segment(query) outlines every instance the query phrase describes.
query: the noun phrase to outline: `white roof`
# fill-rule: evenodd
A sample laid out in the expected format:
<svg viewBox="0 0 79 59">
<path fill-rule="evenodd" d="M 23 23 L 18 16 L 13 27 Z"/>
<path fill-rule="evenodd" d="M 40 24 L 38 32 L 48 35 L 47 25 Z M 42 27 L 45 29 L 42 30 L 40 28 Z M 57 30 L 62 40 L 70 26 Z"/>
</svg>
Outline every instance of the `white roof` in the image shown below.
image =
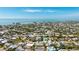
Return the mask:
<svg viewBox="0 0 79 59">
<path fill-rule="evenodd" d="M 5 31 L 0 31 L 1 34 L 5 33 L 3 32 Z"/>
<path fill-rule="evenodd" d="M 51 34 L 51 31 L 47 31 L 47 34 Z"/>
<path fill-rule="evenodd" d="M 9 46 L 9 48 L 16 48 L 18 46 L 16 45 L 13 45 Z"/>
<path fill-rule="evenodd" d="M 52 43 L 51 40 L 48 40 L 48 45 L 50 45 Z"/>
<path fill-rule="evenodd" d="M 4 40 L 5 39 L 0 39 L 0 41 Z"/>
<path fill-rule="evenodd" d="M 54 51 L 57 50 L 53 47 L 47 47 L 47 50 L 50 51 Z"/>
<path fill-rule="evenodd" d="M 16 37 L 12 37 L 12 39 L 16 39 Z"/>
<path fill-rule="evenodd" d="M 18 45 L 23 45 L 24 43 L 23 42 L 19 42 Z"/>
<path fill-rule="evenodd" d="M 8 40 L 4 40 L 0 42 L 5 43 L 8 42 L 6 41 Z"/>
<path fill-rule="evenodd" d="M 27 46 L 33 46 L 33 43 L 28 43 Z"/>
<path fill-rule="evenodd" d="M 66 42 L 63 41 L 59 41 L 63 44 Z"/>
</svg>

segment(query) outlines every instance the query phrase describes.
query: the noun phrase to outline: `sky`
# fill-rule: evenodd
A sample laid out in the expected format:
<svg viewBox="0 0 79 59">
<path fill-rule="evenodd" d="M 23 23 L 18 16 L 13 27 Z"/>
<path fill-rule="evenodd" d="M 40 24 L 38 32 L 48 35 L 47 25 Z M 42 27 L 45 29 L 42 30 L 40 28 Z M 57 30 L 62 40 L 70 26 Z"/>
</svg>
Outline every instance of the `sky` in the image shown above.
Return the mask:
<svg viewBox="0 0 79 59">
<path fill-rule="evenodd" d="M 20 18 L 24 19 L 22 18 L 27 19 L 79 19 L 79 7 L 0 7 L 0 19 L 4 18 L 2 19 L 6 18 L 4 19 L 8 18 L 15 19 L 13 18 L 18 18 L 22 19 Z"/>
</svg>

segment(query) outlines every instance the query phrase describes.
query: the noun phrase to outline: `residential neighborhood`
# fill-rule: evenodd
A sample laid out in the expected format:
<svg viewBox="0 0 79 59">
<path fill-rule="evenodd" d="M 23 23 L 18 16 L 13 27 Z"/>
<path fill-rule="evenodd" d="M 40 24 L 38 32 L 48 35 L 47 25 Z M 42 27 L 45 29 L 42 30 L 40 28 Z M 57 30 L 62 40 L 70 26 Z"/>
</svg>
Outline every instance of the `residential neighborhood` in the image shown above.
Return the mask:
<svg viewBox="0 0 79 59">
<path fill-rule="evenodd" d="M 38 23 L 40 22 L 33 22 L 35 23 L 28 24 L 14 23 L 15 24 L 5 25 L 0 25 L 0 51 L 75 51 L 79 50 L 79 22 L 46 22 L 42 23 L 44 22 Z"/>
</svg>

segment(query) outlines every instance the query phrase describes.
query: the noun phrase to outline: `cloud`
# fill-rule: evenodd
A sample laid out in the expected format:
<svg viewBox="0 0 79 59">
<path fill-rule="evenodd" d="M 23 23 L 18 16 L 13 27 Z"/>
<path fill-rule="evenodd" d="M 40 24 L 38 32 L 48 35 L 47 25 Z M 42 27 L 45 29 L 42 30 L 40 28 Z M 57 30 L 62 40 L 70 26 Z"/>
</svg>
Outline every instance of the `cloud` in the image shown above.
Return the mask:
<svg viewBox="0 0 79 59">
<path fill-rule="evenodd" d="M 27 9 L 23 11 L 26 12 L 33 12 L 31 13 L 38 12 L 48 12 L 53 13 L 57 11 L 53 10 L 45 10 L 33 9 Z"/>
<path fill-rule="evenodd" d="M 23 11 L 27 12 L 42 12 L 42 10 L 38 10 L 37 10 L 28 9 Z"/>
</svg>

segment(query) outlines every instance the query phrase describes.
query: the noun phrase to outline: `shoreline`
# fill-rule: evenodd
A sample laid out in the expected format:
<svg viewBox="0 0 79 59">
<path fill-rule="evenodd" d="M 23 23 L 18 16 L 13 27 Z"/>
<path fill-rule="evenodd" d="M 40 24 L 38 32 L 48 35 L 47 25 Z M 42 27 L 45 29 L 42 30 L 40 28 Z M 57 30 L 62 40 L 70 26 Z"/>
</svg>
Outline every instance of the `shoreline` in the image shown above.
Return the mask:
<svg viewBox="0 0 79 59">
<path fill-rule="evenodd" d="M 7 23 L 9 24 L 2 24 L 4 23 L 0 24 L 1 25 L 13 25 L 18 23 L 23 24 L 27 24 L 40 23 L 79 23 L 79 20 L 71 20 L 67 21 L 37 21 L 39 22 L 35 21 L 33 22 L 32 20 L 31 22 L 29 21 L 17 22 Z"/>
</svg>

